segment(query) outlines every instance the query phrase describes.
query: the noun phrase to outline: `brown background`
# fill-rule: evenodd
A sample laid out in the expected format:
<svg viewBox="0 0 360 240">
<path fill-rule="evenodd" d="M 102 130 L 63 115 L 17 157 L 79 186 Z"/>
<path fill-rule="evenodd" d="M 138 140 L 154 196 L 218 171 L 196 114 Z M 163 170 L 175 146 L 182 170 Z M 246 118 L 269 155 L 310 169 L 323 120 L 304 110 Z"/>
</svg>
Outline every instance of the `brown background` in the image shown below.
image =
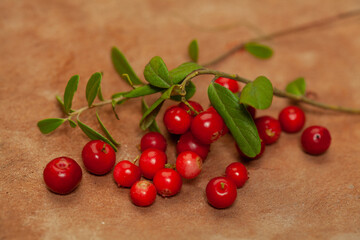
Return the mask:
<svg viewBox="0 0 360 240">
<path fill-rule="evenodd" d="M 222 174 L 229 163 L 239 160 L 230 135 L 226 136 L 214 144 L 200 176 L 195 181 L 185 181 L 181 193 L 176 197 L 169 199 L 158 198 L 153 206 L 146 208 L 135 207 L 129 200 L 129 190 L 116 188 L 111 174 L 99 177 L 84 171 L 82 183 L 75 192 L 66 196 L 55 195 L 47 190 L 42 179 L 42 170 L 51 159 L 64 155 L 74 158 L 82 165 L 80 153 L 88 139 L 78 128 L 73 130 L 66 123 L 49 136 L 42 135 L 36 127 L 37 120 L 50 117 L 63 117 L 54 96 L 61 95 L 70 76 L 79 73 L 81 80 L 74 101 L 74 109 L 86 105 L 84 93 L 87 80 L 95 71 L 104 71 L 102 86 L 105 97 L 109 98 L 112 93 L 129 89 L 120 79 L 113 68 L 110 58 L 110 48 L 115 45 L 123 51 L 139 75 L 150 58 L 156 55 L 162 56 L 170 69 L 187 60 L 187 44 L 196 37 L 200 45 L 200 62 L 208 61 L 238 43 L 259 35 L 287 28 L 359 8 L 359 0 L 327 1 L 236 1 L 170 1 L 142 0 L 126 1 L 13 1 L 1 0 L 0 5 L 0 121 L 0 239 L 213 239 L 360 239 L 360 117 L 324 111 L 302 105 L 307 115 L 307 126 L 317 124 L 326 126 L 331 132 L 333 141 L 328 153 L 316 157 L 304 154 L 300 147 L 300 134 L 284 134 L 276 144 L 269 146 L 261 159 L 248 164 L 250 180 L 238 193 L 237 201 L 230 209 L 216 210 L 207 204 L 203 191 L 209 179 Z M 300 76 L 305 76 L 309 90 L 316 92 L 320 101 L 352 107 L 360 107 L 359 91 L 360 87 L 360 17 L 354 17 L 321 27 L 289 35 L 267 42 L 275 51 L 274 57 L 267 61 L 258 60 L 245 53 L 239 53 L 212 68 L 254 79 L 257 75 L 265 75 L 279 88 L 284 88 L 288 82 Z M 122 145 L 117 155 L 117 161 L 134 158 L 139 153 L 136 147 L 142 136 L 137 124 L 141 116 L 139 100 L 132 100 L 117 108 L 121 121 L 116 121 L 108 105 L 99 112 L 105 124 Z M 194 99 L 207 106 L 206 88 L 209 78 L 201 77 L 196 80 L 198 90 Z M 289 103 L 285 100 L 275 98 L 271 109 L 258 113 L 276 117 L 280 110 Z M 93 111 L 82 115 L 82 120 L 92 126 L 97 126 Z M 174 143 L 169 140 L 168 156 L 170 162 L 175 162 Z"/>
</svg>

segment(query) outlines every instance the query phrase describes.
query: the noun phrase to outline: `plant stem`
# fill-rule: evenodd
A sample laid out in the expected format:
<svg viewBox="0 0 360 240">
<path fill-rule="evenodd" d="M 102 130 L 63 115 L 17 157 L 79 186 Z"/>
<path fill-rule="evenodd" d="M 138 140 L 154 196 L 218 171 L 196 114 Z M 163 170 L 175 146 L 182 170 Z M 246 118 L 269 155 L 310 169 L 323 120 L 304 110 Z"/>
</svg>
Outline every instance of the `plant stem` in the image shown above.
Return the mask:
<svg viewBox="0 0 360 240">
<path fill-rule="evenodd" d="M 256 42 L 273 39 L 287 35 L 295 33 L 318 27 L 324 26 L 339 20 L 348 18 L 360 15 L 360 9 L 350 11 L 346 12 L 316 21 L 308 23 L 291 28 L 271 33 L 267 35 L 261 36 L 239 44 L 223 54 L 210 61 L 206 63 L 200 65 L 207 67 L 218 63 L 224 60 L 233 54 L 239 51 L 244 49 L 246 43 L 251 42 Z"/>
<path fill-rule="evenodd" d="M 107 99 L 109 100 L 105 100 L 98 103 L 96 103 L 89 107 L 90 106 L 86 106 L 74 111 L 69 114 L 69 118 L 73 117 L 71 116 L 80 115 L 83 111 L 87 111 L 86 110 L 98 107 L 109 104 L 112 104 L 113 99 Z M 122 99 L 122 97 L 118 97 L 120 98 L 117 98 L 114 100 L 118 101 Z"/>
</svg>

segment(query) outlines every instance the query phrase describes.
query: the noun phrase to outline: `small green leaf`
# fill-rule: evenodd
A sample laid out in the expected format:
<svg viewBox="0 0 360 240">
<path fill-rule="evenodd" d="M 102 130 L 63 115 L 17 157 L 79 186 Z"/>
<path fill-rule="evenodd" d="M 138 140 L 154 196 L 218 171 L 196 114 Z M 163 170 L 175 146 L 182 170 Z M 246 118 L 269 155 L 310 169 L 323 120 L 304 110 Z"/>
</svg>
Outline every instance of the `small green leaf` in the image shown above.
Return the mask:
<svg viewBox="0 0 360 240">
<path fill-rule="evenodd" d="M 163 88 L 169 88 L 172 84 L 172 83 L 169 78 L 169 73 L 167 68 L 164 62 L 160 57 L 156 56 L 155 55 L 145 67 L 144 72 L 144 76 L 147 81 L 152 85 L 156 87 Z"/>
<path fill-rule="evenodd" d="M 98 94 L 102 77 L 101 73 L 97 72 L 92 75 L 89 80 L 86 87 L 86 98 L 88 102 L 88 106 L 90 107 Z"/>
<path fill-rule="evenodd" d="M 116 109 L 117 101 L 113 100 L 112 101 L 112 107 L 113 113 L 114 113 L 117 120 L 120 120 L 118 115 L 116 111 Z M 122 101 L 121 99 L 120 101 Z"/>
<path fill-rule="evenodd" d="M 197 40 L 195 39 L 191 41 L 188 48 L 188 52 L 190 57 L 193 62 L 197 62 L 198 60 L 199 49 Z"/>
<path fill-rule="evenodd" d="M 113 100 L 115 98 L 121 97 L 130 98 L 135 98 L 137 97 L 149 95 L 162 91 L 163 89 L 155 87 L 149 84 L 148 84 L 136 88 L 130 91 L 126 92 L 122 92 L 116 93 L 113 95 L 112 96 Z"/>
<path fill-rule="evenodd" d="M 216 83 L 211 83 L 208 89 L 208 96 L 211 103 L 220 115 L 221 115 L 236 141 L 239 147 L 246 156 L 252 157 L 256 156 L 260 152 L 261 144 L 257 129 L 253 120 L 251 116 L 246 109 L 243 104 L 240 104 L 238 97 L 226 88 Z"/>
<path fill-rule="evenodd" d="M 93 129 L 82 122 L 78 119 L 77 122 L 82 131 L 91 139 L 94 140 L 101 140 L 107 143 L 116 151 L 117 151 L 117 149 L 115 145 L 108 139 Z"/>
<path fill-rule="evenodd" d="M 72 128 L 75 128 L 77 126 L 76 122 L 70 119 L 68 119 L 69 123 Z"/>
<path fill-rule="evenodd" d="M 154 119 L 152 123 L 151 124 L 148 129 L 152 132 L 157 132 L 161 133 L 160 129 L 157 124 L 156 120 Z M 142 104 L 141 106 L 142 110 L 143 115 L 149 108 L 144 98 L 142 98 Z"/>
<path fill-rule="evenodd" d="M 245 104 L 250 105 L 257 109 L 265 109 L 271 106 L 273 95 L 273 88 L 271 83 L 267 78 L 263 76 L 259 76 L 259 77 L 255 79 L 252 83 L 248 83 L 243 89 L 240 96 L 240 103 L 244 103 Z"/>
<path fill-rule="evenodd" d="M 103 95 L 102 94 L 101 85 L 99 86 L 98 95 L 97 93 L 98 98 L 100 101 L 104 101 Z"/>
<path fill-rule="evenodd" d="M 186 92 L 185 99 L 188 100 L 194 95 L 196 91 L 196 87 L 193 82 L 189 81 L 185 88 Z M 181 101 L 181 96 L 179 95 L 173 95 L 175 96 L 171 96 L 171 99 L 175 101 Z"/>
<path fill-rule="evenodd" d="M 128 74 L 122 74 L 122 78 L 133 88 L 135 88 L 133 83 L 130 78 Z"/>
<path fill-rule="evenodd" d="M 266 59 L 270 58 L 273 54 L 273 50 L 268 46 L 264 45 L 254 42 L 250 42 L 245 44 L 245 50 L 247 51 L 254 56 L 261 59 Z"/>
<path fill-rule="evenodd" d="M 305 79 L 301 77 L 302 78 L 298 78 L 288 84 L 286 88 L 286 92 L 299 96 L 301 96 L 305 95 L 306 88 L 306 84 Z"/>
<path fill-rule="evenodd" d="M 38 122 L 37 125 L 42 133 L 45 134 L 46 134 L 50 133 L 56 129 L 63 123 L 67 120 L 66 119 L 58 118 L 48 118 L 50 119 L 45 119 Z"/>
<path fill-rule="evenodd" d="M 139 85 L 143 84 L 130 65 L 124 55 L 120 50 L 115 47 L 113 47 L 111 51 L 111 55 L 113 64 L 120 77 L 123 78 L 123 74 L 128 74 L 128 75 L 133 83 L 133 84 L 138 85 Z"/>
<path fill-rule="evenodd" d="M 70 78 L 65 89 L 64 96 L 64 110 L 67 115 L 70 111 L 72 104 L 73 97 L 77 89 L 77 88 L 79 81 L 79 77 L 78 75 L 74 75 L 74 76 Z"/>
<path fill-rule="evenodd" d="M 192 72 L 196 70 L 202 69 L 203 67 L 193 62 L 187 62 L 182 64 L 176 68 L 171 70 L 169 73 L 169 77 L 171 81 L 175 84 L 177 84 L 183 81 L 186 76 L 188 75 Z"/>
<path fill-rule="evenodd" d="M 114 139 L 104 125 L 99 116 L 98 112 L 96 112 L 96 116 L 99 123 L 101 127 L 101 128 L 106 136 L 114 145 L 119 146 L 120 144 L 114 140 Z"/>
</svg>

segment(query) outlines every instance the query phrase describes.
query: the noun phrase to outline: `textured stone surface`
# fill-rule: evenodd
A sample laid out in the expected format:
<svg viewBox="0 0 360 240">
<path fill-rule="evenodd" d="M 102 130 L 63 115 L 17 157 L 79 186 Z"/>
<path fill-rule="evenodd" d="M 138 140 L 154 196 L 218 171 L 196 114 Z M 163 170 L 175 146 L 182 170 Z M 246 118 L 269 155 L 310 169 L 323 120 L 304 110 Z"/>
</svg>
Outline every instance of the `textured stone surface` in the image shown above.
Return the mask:
<svg viewBox="0 0 360 240">
<path fill-rule="evenodd" d="M 51 159 L 64 155 L 74 158 L 83 167 L 80 153 L 88 138 L 78 129 L 72 129 L 66 124 L 48 136 L 41 135 L 35 123 L 42 118 L 63 116 L 53 96 L 62 92 L 70 75 L 79 74 L 81 79 L 74 101 L 74 109 L 86 105 L 84 91 L 88 77 L 96 71 L 104 71 L 102 86 L 105 97 L 110 97 L 112 93 L 129 89 L 119 78 L 111 64 L 110 53 L 111 46 L 117 46 L 124 52 L 136 71 L 141 74 L 144 66 L 152 56 L 161 55 L 170 69 L 187 60 L 187 44 L 194 38 L 198 39 L 201 51 L 199 60 L 204 63 L 240 42 L 261 34 L 268 33 L 316 20 L 360 7 L 358 0 L 330 1 L 262 1 L 225 1 L 221 4 L 217 0 L 181 1 L 142 0 L 126 1 L 48 1 L 44 0 L 22 1 L 1 0 L 0 5 L 0 113 L 0 239 L 256 239 L 360 239 L 360 233 L 360 120 L 359 116 L 328 112 L 302 105 L 307 115 L 307 126 L 317 124 L 326 126 L 332 133 L 332 146 L 326 154 L 316 157 L 304 154 L 300 148 L 300 134 L 283 134 L 277 143 L 267 148 L 262 158 L 249 164 L 250 181 L 239 191 L 237 201 L 230 209 L 216 211 L 205 202 L 204 189 L 209 179 L 222 174 L 229 163 L 239 160 L 231 136 L 226 136 L 214 144 L 200 176 L 195 181 L 185 181 L 181 193 L 170 200 L 158 197 L 154 205 L 148 208 L 136 208 L 129 200 L 129 190 L 116 188 L 111 174 L 99 178 L 84 171 L 82 183 L 76 191 L 66 196 L 55 195 L 46 189 L 42 179 L 42 170 Z M 355 17 L 266 42 L 275 49 L 274 58 L 264 62 L 241 52 L 212 68 L 251 78 L 261 75 L 269 77 L 277 88 L 284 88 L 289 81 L 299 76 L 306 77 L 308 89 L 316 93 L 320 101 L 360 108 L 358 93 L 360 86 L 360 17 Z M 132 100 L 117 108 L 121 121 L 116 121 L 108 105 L 99 112 L 105 124 L 122 145 L 117 155 L 117 161 L 134 158 L 139 153 L 137 149 L 142 133 L 137 126 L 141 116 L 139 100 Z M 196 82 L 198 91 L 194 98 L 207 106 L 206 88 L 209 77 L 200 77 Z M 288 102 L 282 99 L 275 99 L 271 108 L 258 114 L 276 116 Z M 82 120 L 96 127 L 94 112 L 82 114 Z M 175 142 L 170 142 L 167 152 L 170 163 L 175 161 Z"/>
</svg>

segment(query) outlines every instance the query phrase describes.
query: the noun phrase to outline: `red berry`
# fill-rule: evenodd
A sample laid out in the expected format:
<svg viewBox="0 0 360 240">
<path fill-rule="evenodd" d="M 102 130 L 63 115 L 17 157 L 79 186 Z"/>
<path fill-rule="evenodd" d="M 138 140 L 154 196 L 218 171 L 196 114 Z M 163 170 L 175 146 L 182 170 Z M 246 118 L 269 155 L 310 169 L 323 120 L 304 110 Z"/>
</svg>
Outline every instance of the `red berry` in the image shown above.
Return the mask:
<svg viewBox="0 0 360 240">
<path fill-rule="evenodd" d="M 221 136 L 222 136 L 226 135 L 229 131 L 229 130 L 224 121 L 223 122 L 223 129 L 221 131 Z M 210 112 L 214 112 L 216 114 L 220 117 L 221 117 L 213 106 L 209 107 L 206 111 Z"/>
<path fill-rule="evenodd" d="M 279 121 L 272 117 L 268 116 L 265 116 L 254 119 L 260 137 L 265 143 L 266 144 L 271 144 L 277 141 L 280 136 L 281 132 L 281 127 Z"/>
<path fill-rule="evenodd" d="M 127 160 L 123 160 L 118 163 L 115 167 L 113 173 L 114 179 L 118 186 L 121 187 L 131 187 L 135 182 L 140 180 L 141 176 L 141 173 L 140 168 L 131 162 Z"/>
<path fill-rule="evenodd" d="M 257 159 L 261 157 L 265 149 L 265 145 L 264 140 L 263 142 L 260 138 L 261 142 L 261 146 L 260 153 L 258 154 L 254 157 L 249 157 L 243 153 L 239 147 L 238 146 L 236 142 L 235 143 L 236 148 L 240 156 L 246 160 L 253 160 Z"/>
<path fill-rule="evenodd" d="M 199 175 L 201 171 L 202 167 L 202 160 L 199 155 L 193 152 L 189 151 L 186 151 L 179 154 L 176 161 L 176 169 L 181 176 L 186 179 L 192 179 Z"/>
<path fill-rule="evenodd" d="M 191 131 L 194 137 L 204 144 L 210 144 L 218 139 L 221 135 L 223 131 L 224 125 L 225 125 L 223 120 L 220 115 L 212 111 L 206 111 L 197 115 L 193 120 L 191 126 Z"/>
<path fill-rule="evenodd" d="M 137 206 L 139 206 L 144 207 L 149 206 L 155 201 L 156 197 L 156 189 L 154 185 L 149 181 L 145 180 L 141 180 L 134 183 L 130 190 L 130 196 L 133 203 Z"/>
<path fill-rule="evenodd" d="M 226 208 L 231 206 L 235 200 L 237 196 L 237 189 L 235 183 L 228 178 L 226 177 L 217 177 L 212 179 L 211 179 L 207 185 L 206 190 L 206 194 L 209 204 L 216 208 Z"/>
<path fill-rule="evenodd" d="M 48 163 L 43 172 L 43 177 L 45 182 L 47 186 L 52 192 L 60 194 L 67 194 L 73 191 L 79 184 L 82 178 L 82 171 L 80 167 L 77 162 L 70 158 L 66 157 L 60 157 L 54 159 Z"/>
<path fill-rule="evenodd" d="M 188 103 L 199 113 L 203 111 L 203 107 L 197 102 L 189 100 Z M 178 106 L 182 108 L 186 111 L 187 111 L 188 114 L 193 117 L 196 116 L 196 113 L 191 110 L 190 109 L 185 103 L 181 102 Z"/>
<path fill-rule="evenodd" d="M 167 157 L 165 153 L 164 152 L 154 148 L 149 148 L 142 153 L 139 160 L 139 166 L 142 173 L 145 178 L 149 179 L 153 179 L 153 178 L 158 170 L 163 169 L 167 161 Z"/>
<path fill-rule="evenodd" d="M 289 133 L 295 133 L 301 130 L 303 127 L 305 123 L 305 115 L 303 111 L 299 108 L 295 106 L 288 106 L 281 111 L 279 115 L 279 120 L 282 130 Z"/>
<path fill-rule="evenodd" d="M 140 146 L 142 152 L 149 148 L 155 148 L 165 152 L 167 147 L 167 143 L 166 140 L 162 134 L 157 132 L 150 132 L 148 133 L 147 133 L 142 137 Z"/>
<path fill-rule="evenodd" d="M 165 125 L 169 132 L 173 134 L 182 134 L 186 132 L 189 128 L 191 123 L 191 118 L 189 114 L 182 108 L 177 106 L 173 106 L 169 108 L 168 108 L 165 113 L 163 119 Z"/>
<path fill-rule="evenodd" d="M 82 151 L 82 159 L 86 169 L 91 173 L 98 175 L 103 175 L 111 171 L 115 163 L 116 157 L 114 149 L 108 144 L 100 140 L 94 140 L 87 143 L 84 147 Z"/>
<path fill-rule="evenodd" d="M 256 109 L 253 107 L 249 105 L 246 107 L 246 108 L 248 112 L 249 112 L 253 119 L 255 118 L 256 114 Z"/>
<path fill-rule="evenodd" d="M 324 153 L 329 147 L 331 142 L 331 136 L 329 131 L 325 127 L 319 126 L 310 126 L 304 130 L 302 134 L 301 141 L 304 151 L 310 154 L 317 155 Z"/>
<path fill-rule="evenodd" d="M 225 172 L 226 176 L 236 184 L 237 188 L 240 188 L 245 184 L 249 177 L 248 176 L 248 172 L 246 168 L 242 163 L 238 162 L 233 162 L 235 163 L 232 163 L 227 167 Z"/>
<path fill-rule="evenodd" d="M 164 197 L 168 197 L 176 195 L 181 189 L 182 185 L 182 180 L 179 174 L 179 173 L 172 169 L 165 168 L 158 171 L 157 172 L 154 177 L 153 182 L 159 195 L 160 195 Z"/>
<path fill-rule="evenodd" d="M 232 92 L 235 93 L 239 92 L 239 86 L 237 82 L 238 81 L 236 81 L 232 79 L 221 77 L 219 77 L 219 78 L 215 80 L 215 82 L 228 89 Z"/>
<path fill-rule="evenodd" d="M 191 131 L 190 131 L 182 135 L 181 135 L 181 136 L 176 146 L 177 153 L 178 155 L 183 152 L 186 151 L 191 151 L 196 153 L 204 160 L 205 160 L 208 154 L 210 149 L 210 145 L 208 144 L 203 144 L 192 135 Z"/>
</svg>

